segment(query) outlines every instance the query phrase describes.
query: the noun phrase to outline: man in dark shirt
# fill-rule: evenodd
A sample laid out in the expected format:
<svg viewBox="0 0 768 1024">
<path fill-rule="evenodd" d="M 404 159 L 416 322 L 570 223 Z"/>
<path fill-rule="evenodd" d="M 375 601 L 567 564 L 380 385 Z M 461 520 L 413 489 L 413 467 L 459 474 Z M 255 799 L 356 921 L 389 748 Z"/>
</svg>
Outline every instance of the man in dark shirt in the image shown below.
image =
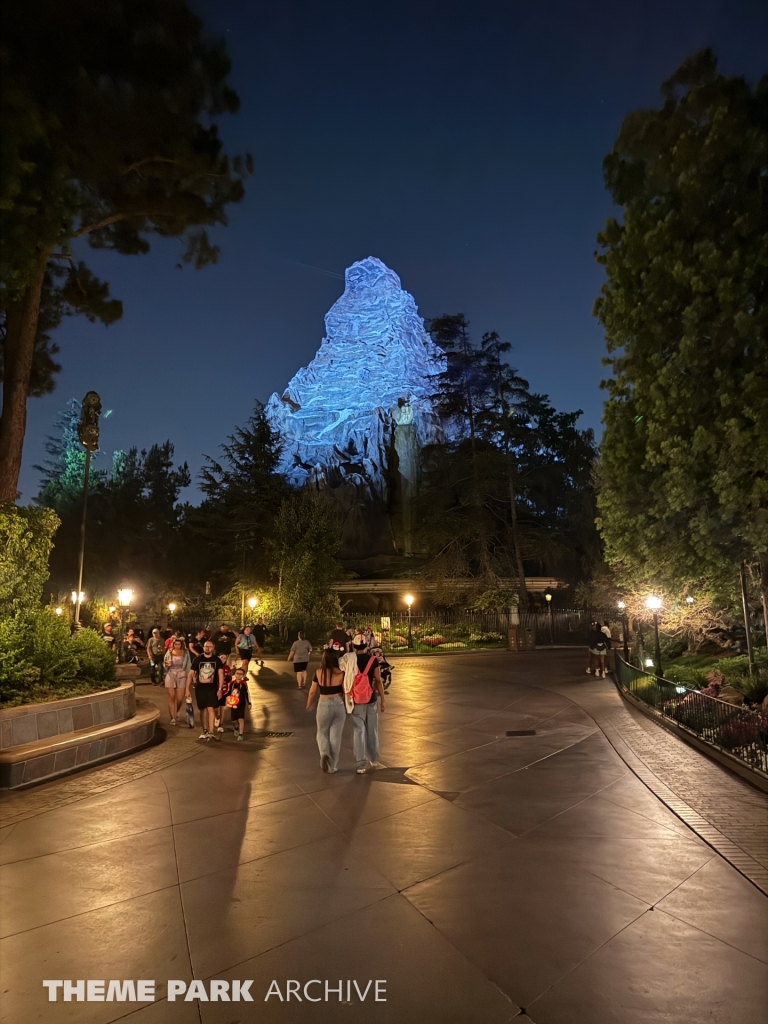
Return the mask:
<svg viewBox="0 0 768 1024">
<path fill-rule="evenodd" d="M 254 638 L 257 658 L 260 665 L 263 666 L 264 662 L 262 658 L 264 645 L 266 641 L 266 637 L 270 635 L 269 629 L 260 617 L 255 625 L 253 625 L 251 631 Z"/>
<path fill-rule="evenodd" d="M 195 657 L 202 654 L 205 640 L 205 629 L 198 629 L 189 638 L 188 644 L 191 656 Z"/>
<path fill-rule="evenodd" d="M 115 651 L 116 639 L 115 635 L 113 633 L 113 623 L 109 621 L 104 623 L 101 637 L 111 651 Z"/>
<path fill-rule="evenodd" d="M 365 704 L 355 703 L 353 711 L 350 717 L 353 731 L 353 753 L 356 763 L 356 774 L 363 774 L 370 768 L 384 767 L 379 762 L 378 712 L 385 710 L 384 694 L 378 661 L 367 652 L 364 642 L 352 648 L 357 657 L 358 672 L 367 673 L 372 690 L 369 701 Z"/>
<path fill-rule="evenodd" d="M 350 650 L 350 637 L 344 629 L 342 623 L 336 623 L 334 629 L 330 635 L 328 645 L 333 648 L 339 650 L 343 653 Z"/>
<path fill-rule="evenodd" d="M 194 683 L 196 701 L 200 713 L 202 729 L 199 739 L 206 740 L 215 739 L 215 715 L 218 704 L 218 693 L 223 684 L 223 674 L 221 662 L 214 651 L 214 644 L 209 640 L 204 643 L 203 654 L 193 659 L 187 680 L 186 697 L 190 698 L 190 688 Z"/>
<path fill-rule="evenodd" d="M 211 638 L 214 645 L 214 653 L 217 655 L 226 654 L 229 662 L 231 657 L 236 640 L 236 636 L 226 623 L 222 623 L 220 627 Z"/>
</svg>

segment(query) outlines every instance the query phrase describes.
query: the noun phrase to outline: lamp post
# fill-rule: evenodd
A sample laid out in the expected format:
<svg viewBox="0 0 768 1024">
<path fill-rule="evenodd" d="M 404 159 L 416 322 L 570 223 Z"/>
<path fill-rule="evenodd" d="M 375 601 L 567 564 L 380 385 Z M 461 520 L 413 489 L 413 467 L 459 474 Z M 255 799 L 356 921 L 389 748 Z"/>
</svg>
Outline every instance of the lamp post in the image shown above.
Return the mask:
<svg viewBox="0 0 768 1024">
<path fill-rule="evenodd" d="M 550 643 L 553 644 L 553 630 L 552 607 L 551 603 L 552 601 L 552 593 L 548 591 L 544 595 L 547 603 Z"/>
<path fill-rule="evenodd" d="M 80 607 L 84 601 L 85 597 L 84 592 L 72 590 L 71 595 L 71 600 L 73 608 L 72 628 L 76 631 L 79 627 L 79 611 Z"/>
<path fill-rule="evenodd" d="M 253 596 L 248 599 L 247 603 L 250 610 L 252 615 L 258 602 L 258 598 Z"/>
<path fill-rule="evenodd" d="M 80 535 L 80 541 L 77 600 L 75 601 L 74 618 L 74 627 L 76 631 L 80 628 L 80 607 L 83 600 L 80 596 L 83 578 L 88 488 L 91 453 L 98 449 L 99 439 L 99 427 L 98 422 L 101 409 L 101 400 L 99 394 L 90 390 L 85 396 L 81 404 L 81 415 L 78 427 L 78 437 L 85 450 L 85 459 L 83 485 L 83 500 Z"/>
<path fill-rule="evenodd" d="M 118 590 L 118 604 L 120 611 L 120 628 L 119 651 L 119 660 L 122 664 L 125 660 L 124 638 L 125 632 L 125 618 L 129 607 L 133 597 L 133 592 L 131 588 L 122 588 Z"/>
<path fill-rule="evenodd" d="M 408 608 L 408 647 L 412 649 L 412 605 L 414 601 L 414 597 L 408 593 L 405 597 L 405 601 Z"/>
<path fill-rule="evenodd" d="M 754 675 L 754 657 L 749 610 L 747 580 L 746 575 L 746 565 L 743 561 L 740 566 L 740 582 L 743 610 L 747 649 L 749 670 L 750 677 Z"/>
<path fill-rule="evenodd" d="M 662 606 L 662 602 L 660 598 L 655 596 L 651 596 L 646 599 L 646 605 L 653 613 L 653 618 L 655 642 L 655 666 L 656 674 L 661 678 L 663 671 L 661 659 L 658 623 L 658 612 Z"/>
<path fill-rule="evenodd" d="M 57 617 L 60 617 L 63 613 L 63 609 L 59 606 L 58 605 L 55 609 L 55 613 Z"/>
<path fill-rule="evenodd" d="M 628 620 L 626 612 L 626 603 L 623 601 L 618 601 L 617 606 L 621 613 L 623 640 L 623 650 L 625 663 L 629 664 L 628 628 Z"/>
</svg>

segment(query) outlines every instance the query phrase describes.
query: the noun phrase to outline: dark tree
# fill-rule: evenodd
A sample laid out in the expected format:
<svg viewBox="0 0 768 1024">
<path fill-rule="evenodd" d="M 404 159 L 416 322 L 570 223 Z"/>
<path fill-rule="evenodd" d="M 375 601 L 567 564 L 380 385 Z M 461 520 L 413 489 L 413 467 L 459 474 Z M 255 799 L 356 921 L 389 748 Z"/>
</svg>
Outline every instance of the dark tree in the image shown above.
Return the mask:
<svg viewBox="0 0 768 1024">
<path fill-rule="evenodd" d="M 200 20 L 179 0 L 114 4 L 83 0 L 6 0 L 2 28 L 2 180 L 0 184 L 0 305 L 3 315 L 3 408 L 0 420 L 0 500 L 15 501 L 25 428 L 27 396 L 52 391 L 56 349 L 48 335 L 65 314 L 78 313 L 109 323 L 121 316 L 121 306 L 75 255 L 72 246 L 81 239 L 94 248 L 134 255 L 149 251 L 149 234 L 184 239 L 179 261 L 202 266 L 218 257 L 205 228 L 226 223 L 225 207 L 243 196 L 242 180 L 251 162 L 228 159 L 218 135 L 215 118 L 238 110 L 237 96 L 226 83 L 230 65 L 222 44 L 206 38 Z"/>
<path fill-rule="evenodd" d="M 200 477 L 200 487 L 206 497 L 199 507 L 189 512 L 189 524 L 196 536 L 205 543 L 211 570 L 226 574 L 231 582 L 235 576 L 240 579 L 267 579 L 269 567 L 268 547 L 274 519 L 289 489 L 285 481 L 276 471 L 280 455 L 280 439 L 267 420 L 262 403 L 256 402 L 254 412 L 244 427 L 238 427 L 222 447 L 223 458 L 218 462 L 208 456 Z"/>
<path fill-rule="evenodd" d="M 753 561 L 761 566 L 764 611 L 768 619 L 768 75 L 755 84 L 718 73 L 713 53 L 708 49 L 689 57 L 662 87 L 660 108 L 637 111 L 625 117 L 613 149 L 604 162 L 605 184 L 624 213 L 621 221 L 610 219 L 599 239 L 606 280 L 594 310 L 605 330 L 612 373 L 604 415 L 599 501 L 601 530 L 608 558 L 623 583 L 634 585 L 645 579 L 678 594 L 708 578 L 714 583 L 727 577 L 735 587 L 741 561 Z"/>
</svg>

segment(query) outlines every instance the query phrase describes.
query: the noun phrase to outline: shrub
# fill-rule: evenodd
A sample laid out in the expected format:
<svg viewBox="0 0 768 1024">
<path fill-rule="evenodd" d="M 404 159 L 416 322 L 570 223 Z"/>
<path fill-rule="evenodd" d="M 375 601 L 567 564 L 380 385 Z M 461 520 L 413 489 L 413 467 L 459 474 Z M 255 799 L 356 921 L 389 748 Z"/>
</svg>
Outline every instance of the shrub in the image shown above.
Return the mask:
<svg viewBox="0 0 768 1024">
<path fill-rule="evenodd" d="M 703 689 L 707 684 L 706 673 L 705 669 L 674 665 L 665 670 L 664 677 L 673 682 L 678 682 L 691 688 L 696 689 Z"/>
<path fill-rule="evenodd" d="M 740 677 L 729 677 L 728 681 L 731 685 L 740 690 L 748 701 L 757 704 L 761 704 L 768 694 L 768 669 L 762 668 L 757 670 L 754 676 L 745 675 Z"/>
<path fill-rule="evenodd" d="M 0 614 L 7 615 L 25 608 L 32 608 L 39 602 L 43 585 L 49 574 L 48 561 L 54 535 L 60 521 L 51 509 L 19 507 L 9 503 L 0 503 Z"/>
<path fill-rule="evenodd" d="M 46 609 L 21 610 L 0 620 L 0 702 L 7 705 L 51 699 L 72 687 L 82 689 L 110 682 L 114 677 L 115 659 L 95 631 L 85 629 L 71 636 L 68 623 L 57 618 Z"/>
<path fill-rule="evenodd" d="M 735 718 L 725 723 L 720 730 L 718 739 L 722 747 L 728 750 L 733 750 L 761 742 L 761 735 L 766 727 L 758 715 L 753 718 Z"/>
</svg>

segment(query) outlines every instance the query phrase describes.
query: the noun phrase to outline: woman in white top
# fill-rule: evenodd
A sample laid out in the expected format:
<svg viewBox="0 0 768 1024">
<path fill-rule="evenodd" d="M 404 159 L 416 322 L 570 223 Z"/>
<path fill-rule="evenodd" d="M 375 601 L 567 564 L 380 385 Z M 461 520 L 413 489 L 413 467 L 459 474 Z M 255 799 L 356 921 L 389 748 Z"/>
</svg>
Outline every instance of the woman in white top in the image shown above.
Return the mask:
<svg viewBox="0 0 768 1024">
<path fill-rule="evenodd" d="M 299 630 L 297 640 L 292 644 L 287 660 L 294 663 L 294 669 L 298 688 L 302 690 L 305 686 L 307 677 L 307 668 L 312 649 L 311 643 L 307 640 L 304 632 Z"/>
</svg>

